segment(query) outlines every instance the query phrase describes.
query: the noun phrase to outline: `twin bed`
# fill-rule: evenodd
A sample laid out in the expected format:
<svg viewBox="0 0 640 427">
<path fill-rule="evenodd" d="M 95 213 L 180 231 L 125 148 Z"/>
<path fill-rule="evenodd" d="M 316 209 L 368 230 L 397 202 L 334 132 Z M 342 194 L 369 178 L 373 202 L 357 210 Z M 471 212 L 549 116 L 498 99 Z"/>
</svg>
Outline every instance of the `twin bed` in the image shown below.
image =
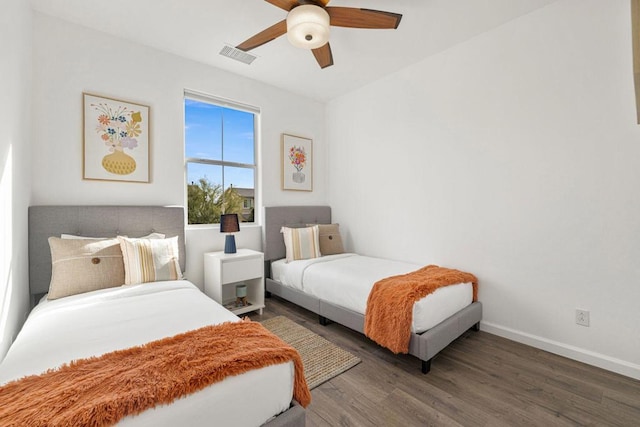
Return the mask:
<svg viewBox="0 0 640 427">
<path fill-rule="evenodd" d="M 30 293 L 35 307 L 0 366 L 0 388 L 23 377 L 37 375 L 73 361 L 125 349 L 211 325 L 241 321 L 238 317 L 208 298 L 187 280 L 170 280 L 122 286 L 71 295 L 51 300 L 43 297 L 49 290 L 52 274 L 49 238 L 64 234 L 113 237 L 121 234 L 134 238 L 160 232 L 167 238 L 177 238 L 180 270 L 184 271 L 185 261 L 184 228 L 184 209 L 178 207 L 91 206 L 34 206 L 29 209 L 29 235 Z M 284 263 L 286 251 L 281 227 L 304 227 L 310 224 L 331 224 L 331 209 L 326 206 L 265 207 L 264 248 L 267 291 L 318 314 L 322 323 L 331 320 L 360 332 L 365 332 L 365 310 L 372 283 L 384 277 L 407 273 L 421 267 L 413 264 L 364 257 L 353 254 L 338 254 Z M 304 409 L 293 399 L 296 381 L 294 362 L 286 361 L 225 378 L 186 396 L 121 419 L 119 425 L 135 426 L 156 425 L 210 425 L 213 419 L 217 425 L 304 426 L 305 420 Z M 408 352 L 422 360 L 422 372 L 428 372 L 433 357 L 468 329 L 478 326 L 482 316 L 482 304 L 473 301 L 471 283 L 460 283 L 440 289 L 414 303 Z M 97 256 L 93 264 L 101 263 Z"/>
<path fill-rule="evenodd" d="M 414 264 L 367 257 L 352 254 L 337 254 L 310 259 L 285 262 L 286 248 L 281 231 L 282 227 L 304 227 L 310 224 L 331 224 L 331 209 L 327 206 L 281 206 L 265 208 L 265 223 L 263 247 L 265 252 L 266 290 L 271 293 L 318 314 L 323 325 L 328 320 L 334 321 L 361 333 L 365 331 L 365 312 L 368 294 L 375 282 L 386 277 L 410 272 L 422 267 Z M 471 283 L 461 283 L 442 288 L 415 303 L 408 352 L 422 360 L 422 373 L 428 373 L 434 356 L 470 328 L 478 329 L 482 314 L 482 304 L 472 300 Z"/>
<path fill-rule="evenodd" d="M 30 290 L 35 307 L 0 366 L 0 386 L 23 377 L 40 373 L 72 361 L 132 347 L 206 326 L 229 322 L 239 322 L 239 318 L 206 296 L 189 281 L 176 280 L 115 287 L 49 300 L 41 297 L 48 291 L 51 274 L 51 258 L 48 237 L 66 234 L 113 237 L 117 235 L 144 236 L 154 232 L 163 233 L 168 238 L 178 236 L 181 270 L 185 264 L 184 231 L 184 211 L 182 207 L 36 206 L 29 209 Z M 213 419 L 217 425 L 271 426 L 304 426 L 304 409 L 293 400 L 294 368 L 291 361 L 253 370 L 224 379 L 190 395 L 122 419 L 118 425 L 136 426 L 157 425 L 210 425 Z"/>
</svg>

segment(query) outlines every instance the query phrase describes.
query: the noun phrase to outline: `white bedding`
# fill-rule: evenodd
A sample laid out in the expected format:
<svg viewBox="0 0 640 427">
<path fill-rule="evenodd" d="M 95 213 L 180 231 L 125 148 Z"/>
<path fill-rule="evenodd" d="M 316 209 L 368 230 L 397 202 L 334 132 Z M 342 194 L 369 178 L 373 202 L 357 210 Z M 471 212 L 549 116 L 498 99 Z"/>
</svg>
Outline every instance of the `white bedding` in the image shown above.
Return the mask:
<svg viewBox="0 0 640 427">
<path fill-rule="evenodd" d="M 35 307 L 0 366 L 0 384 L 31 374 L 38 374 L 72 360 L 127 348 L 208 325 L 240 319 L 206 296 L 188 281 L 168 281 L 106 289 L 44 302 Z M 289 362 L 260 369 L 226 379 L 169 405 L 164 405 L 124 419 L 119 425 L 134 426 L 187 425 L 191 426 L 210 425 L 213 419 L 217 425 L 256 426 L 288 408 L 293 396 L 293 363 Z"/>
<path fill-rule="evenodd" d="M 287 263 L 283 260 L 273 261 L 272 266 L 272 278 L 285 285 L 299 290 L 331 303 L 364 315 L 369 294 L 375 282 L 387 277 L 412 272 L 423 266 L 414 264 L 369 257 L 353 254 L 340 254 L 305 260 L 294 261 Z M 471 282 L 443 287 L 415 303 L 413 310 L 412 332 L 421 333 L 436 325 L 468 305 L 472 303 L 473 291 Z"/>
</svg>

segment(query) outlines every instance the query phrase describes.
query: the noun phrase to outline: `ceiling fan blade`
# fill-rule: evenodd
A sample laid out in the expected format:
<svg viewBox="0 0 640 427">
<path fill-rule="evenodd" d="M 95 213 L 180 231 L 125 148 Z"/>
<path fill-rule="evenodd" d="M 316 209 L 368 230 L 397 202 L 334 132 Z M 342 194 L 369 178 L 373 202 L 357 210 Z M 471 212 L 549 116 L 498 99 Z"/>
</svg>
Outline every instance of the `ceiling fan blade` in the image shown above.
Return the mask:
<svg viewBox="0 0 640 427">
<path fill-rule="evenodd" d="M 290 11 L 291 9 L 299 4 L 297 0 L 264 0 L 271 4 L 287 11 Z"/>
<path fill-rule="evenodd" d="M 243 51 L 248 51 L 269 42 L 286 33 L 287 29 L 286 20 L 283 20 L 279 22 L 268 28 L 248 39 L 235 48 L 239 49 Z"/>
<path fill-rule="evenodd" d="M 328 13 L 330 17 L 330 24 L 334 26 L 354 28 L 379 29 L 397 29 L 403 15 L 390 12 L 375 10 L 344 7 L 326 7 L 325 9 Z"/>
<path fill-rule="evenodd" d="M 329 43 L 326 43 L 325 45 L 319 48 L 311 49 L 317 61 L 321 68 L 325 68 L 333 65 L 333 58 L 331 48 Z"/>
</svg>

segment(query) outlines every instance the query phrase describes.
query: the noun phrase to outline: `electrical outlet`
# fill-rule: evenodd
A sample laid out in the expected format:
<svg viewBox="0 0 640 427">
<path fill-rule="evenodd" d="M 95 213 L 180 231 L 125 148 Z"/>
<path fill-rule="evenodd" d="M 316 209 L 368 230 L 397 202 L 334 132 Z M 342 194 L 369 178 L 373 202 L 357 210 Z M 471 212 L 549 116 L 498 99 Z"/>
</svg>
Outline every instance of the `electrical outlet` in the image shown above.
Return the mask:
<svg viewBox="0 0 640 427">
<path fill-rule="evenodd" d="M 585 310 L 577 309 L 576 308 L 575 319 L 576 324 L 583 326 L 589 327 L 590 321 L 590 315 L 589 311 Z"/>
</svg>

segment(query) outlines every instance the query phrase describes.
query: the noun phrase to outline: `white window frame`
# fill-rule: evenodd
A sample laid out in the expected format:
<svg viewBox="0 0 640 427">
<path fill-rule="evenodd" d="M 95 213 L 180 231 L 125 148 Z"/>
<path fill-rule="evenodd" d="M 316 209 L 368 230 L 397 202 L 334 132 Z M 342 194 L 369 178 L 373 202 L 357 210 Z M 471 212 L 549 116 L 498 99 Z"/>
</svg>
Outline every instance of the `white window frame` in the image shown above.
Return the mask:
<svg viewBox="0 0 640 427">
<path fill-rule="evenodd" d="M 184 111 L 185 101 L 188 99 L 211 104 L 221 107 L 252 113 L 254 120 L 254 141 L 253 164 L 189 157 L 186 156 L 186 134 L 184 138 L 185 160 L 184 166 L 185 170 L 185 205 L 188 212 L 187 188 L 188 184 L 188 163 L 195 163 L 222 166 L 223 191 L 224 189 L 224 166 L 251 169 L 254 171 L 254 201 L 253 205 L 254 211 L 254 223 L 245 223 L 249 225 L 253 224 L 258 225 L 258 221 L 259 213 L 255 211 L 256 202 L 259 198 L 258 177 L 258 141 L 260 117 L 260 108 L 223 98 L 191 90 L 184 90 L 183 103 L 183 115 Z M 213 223 L 211 224 L 186 224 L 190 227 L 218 225 L 220 223 Z M 224 158 L 224 131 L 223 129 L 222 152 Z M 183 124 L 186 120 L 183 116 Z"/>
</svg>

